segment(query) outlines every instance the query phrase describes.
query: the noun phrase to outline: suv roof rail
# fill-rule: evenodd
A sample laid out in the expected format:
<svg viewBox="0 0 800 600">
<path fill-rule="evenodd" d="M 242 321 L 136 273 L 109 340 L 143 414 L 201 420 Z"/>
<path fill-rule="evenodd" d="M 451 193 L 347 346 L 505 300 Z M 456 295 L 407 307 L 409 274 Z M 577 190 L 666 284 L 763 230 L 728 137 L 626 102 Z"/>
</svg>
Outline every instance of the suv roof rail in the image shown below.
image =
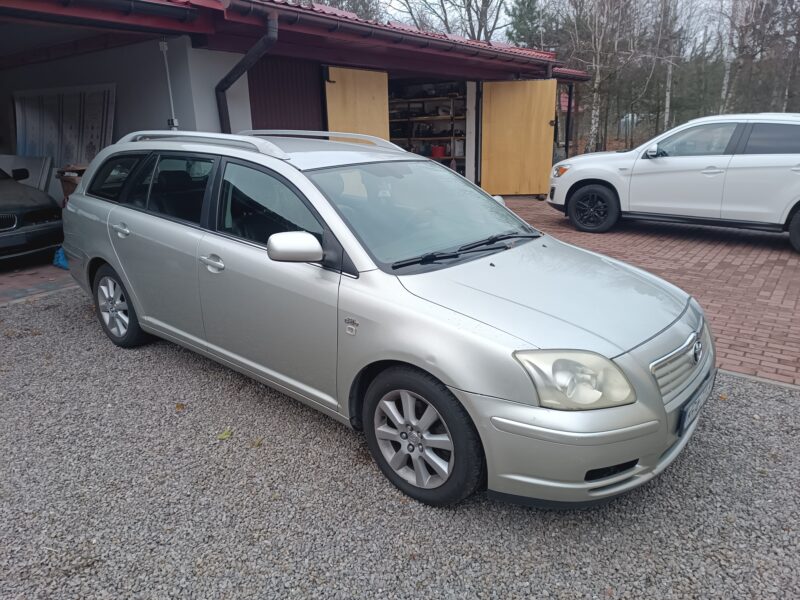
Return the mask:
<svg viewBox="0 0 800 600">
<path fill-rule="evenodd" d="M 132 142 L 158 140 L 182 142 L 197 142 L 221 145 L 251 150 L 283 160 L 288 160 L 289 156 L 275 144 L 257 137 L 209 132 L 152 130 L 154 131 L 141 131 L 129 133 L 116 142 L 118 144 Z"/>
<path fill-rule="evenodd" d="M 287 137 L 310 138 L 343 138 L 369 142 L 378 147 L 391 150 L 405 152 L 404 149 L 391 142 L 379 137 L 365 134 L 328 131 L 288 130 L 247 130 L 239 133 L 239 135 L 246 136 L 266 136 Z"/>
</svg>

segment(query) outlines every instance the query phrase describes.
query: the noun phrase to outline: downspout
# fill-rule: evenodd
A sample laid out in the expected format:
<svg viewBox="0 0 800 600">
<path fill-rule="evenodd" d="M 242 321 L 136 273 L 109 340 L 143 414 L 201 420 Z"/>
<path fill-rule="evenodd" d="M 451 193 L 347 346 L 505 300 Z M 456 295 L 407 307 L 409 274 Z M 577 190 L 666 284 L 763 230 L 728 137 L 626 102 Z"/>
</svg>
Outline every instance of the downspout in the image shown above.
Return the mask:
<svg viewBox="0 0 800 600">
<path fill-rule="evenodd" d="M 222 78 L 215 88 L 221 132 L 226 133 L 231 133 L 231 127 L 230 116 L 226 93 L 229 88 L 244 74 L 260 60 L 278 40 L 278 19 L 277 14 L 271 13 L 266 16 L 267 33 L 259 39 L 225 77 Z"/>
</svg>

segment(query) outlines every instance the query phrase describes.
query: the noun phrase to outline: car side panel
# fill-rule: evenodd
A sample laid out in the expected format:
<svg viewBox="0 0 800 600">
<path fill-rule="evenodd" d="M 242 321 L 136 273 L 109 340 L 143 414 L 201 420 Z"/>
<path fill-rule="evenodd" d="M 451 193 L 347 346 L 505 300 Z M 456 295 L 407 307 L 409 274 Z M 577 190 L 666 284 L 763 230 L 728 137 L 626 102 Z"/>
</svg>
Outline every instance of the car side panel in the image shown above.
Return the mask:
<svg viewBox="0 0 800 600">
<path fill-rule="evenodd" d="M 110 202 L 79 193 L 73 193 L 63 212 L 64 238 L 63 247 L 69 259 L 70 270 L 73 277 L 85 291 L 90 292 L 93 283 L 90 279 L 89 264 L 91 259 L 98 258 L 108 263 L 119 273 L 120 269 L 107 232 L 108 217 L 113 206 Z M 133 294 L 135 306 L 138 306 L 138 300 L 130 289 L 128 294 Z M 124 281 L 126 287 L 130 288 L 129 282 Z"/>
<path fill-rule="evenodd" d="M 765 155 L 741 154 L 733 157 L 728 169 L 722 208 L 722 218 L 731 220 L 770 223 L 784 223 L 790 210 L 800 199 L 800 154 L 771 154 Z"/>
<path fill-rule="evenodd" d="M 337 383 L 340 411 L 350 417 L 348 401 L 352 384 L 361 370 L 377 361 L 396 361 L 410 364 L 428 372 L 449 386 L 515 401 L 533 404 L 537 402 L 535 389 L 525 370 L 512 357 L 513 349 L 530 348 L 530 344 L 476 320 L 415 296 L 407 291 L 397 278 L 377 270 L 363 273 L 357 278 L 342 276 L 339 289 L 338 334 L 338 372 Z"/>
</svg>

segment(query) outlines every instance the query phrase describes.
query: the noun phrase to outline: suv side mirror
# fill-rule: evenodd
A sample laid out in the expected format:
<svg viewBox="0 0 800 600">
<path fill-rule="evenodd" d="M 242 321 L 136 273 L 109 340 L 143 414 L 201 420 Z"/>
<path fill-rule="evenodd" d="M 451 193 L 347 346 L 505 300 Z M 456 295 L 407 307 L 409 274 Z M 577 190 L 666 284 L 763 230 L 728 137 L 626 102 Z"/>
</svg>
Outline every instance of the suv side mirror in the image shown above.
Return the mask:
<svg viewBox="0 0 800 600">
<path fill-rule="evenodd" d="M 656 158 L 660 155 L 659 154 L 658 144 L 657 143 L 648 147 L 646 151 L 646 156 L 649 158 Z"/>
<path fill-rule="evenodd" d="M 13 180 L 18 181 L 24 180 L 29 178 L 30 174 L 28 168 L 18 168 L 12 170 L 12 176 Z"/>
<path fill-rule="evenodd" d="M 317 238 L 308 232 L 302 231 L 291 231 L 272 234 L 268 239 L 267 252 L 270 259 L 277 262 L 320 262 L 323 258 L 323 249 Z"/>
<path fill-rule="evenodd" d="M 495 195 L 494 194 L 493 199 L 503 206 L 506 206 L 506 203 L 503 197 L 499 195 Z"/>
</svg>

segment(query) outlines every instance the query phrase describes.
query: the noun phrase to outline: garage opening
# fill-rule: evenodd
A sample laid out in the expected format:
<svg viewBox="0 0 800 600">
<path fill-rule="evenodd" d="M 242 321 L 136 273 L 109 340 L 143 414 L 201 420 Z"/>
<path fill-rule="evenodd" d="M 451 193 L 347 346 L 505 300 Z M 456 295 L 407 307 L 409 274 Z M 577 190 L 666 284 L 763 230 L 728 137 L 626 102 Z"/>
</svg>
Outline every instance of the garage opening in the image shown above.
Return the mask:
<svg viewBox="0 0 800 600">
<path fill-rule="evenodd" d="M 467 81 L 436 81 L 416 79 L 389 79 L 389 121 L 391 141 L 406 150 L 439 162 L 471 180 L 476 182 L 476 153 L 475 84 Z"/>
</svg>

